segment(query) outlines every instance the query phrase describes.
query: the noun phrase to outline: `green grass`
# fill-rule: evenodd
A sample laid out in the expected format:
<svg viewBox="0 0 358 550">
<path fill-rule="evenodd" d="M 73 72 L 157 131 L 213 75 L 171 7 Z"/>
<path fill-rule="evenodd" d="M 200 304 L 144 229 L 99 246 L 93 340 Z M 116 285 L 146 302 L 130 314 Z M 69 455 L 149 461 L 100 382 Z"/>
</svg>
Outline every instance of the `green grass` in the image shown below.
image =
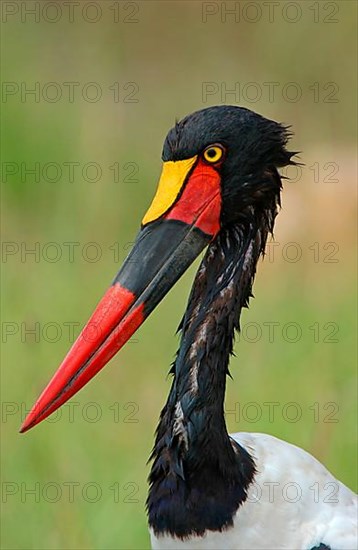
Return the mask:
<svg viewBox="0 0 358 550">
<path fill-rule="evenodd" d="M 2 433 L 2 549 L 133 549 L 149 547 L 145 510 L 149 455 L 158 416 L 170 387 L 166 375 L 179 341 L 175 334 L 196 267 L 191 268 L 133 339 L 97 378 L 65 407 L 55 423 L 48 421 L 22 437 L 17 432 L 23 417 L 70 347 L 68 323 L 76 323 L 76 335 L 122 262 L 151 198 L 160 168 L 162 138 L 176 117 L 204 106 L 201 96 L 202 81 L 235 82 L 298 81 L 306 92 L 313 81 L 339 83 L 339 103 L 314 103 L 308 92 L 299 103 L 259 101 L 239 103 L 273 118 L 291 123 L 296 133 L 292 148 L 303 151 L 304 177 L 298 184 L 286 183 L 276 234 L 280 252 L 272 264 L 266 259 L 259 267 L 251 310 L 243 312 L 244 331 L 231 364 L 234 381 L 229 380 L 226 405 L 229 430 L 268 432 L 309 450 L 352 489 L 356 488 L 356 322 L 354 208 L 353 95 L 348 47 L 354 37 L 354 3 L 340 3 L 340 24 L 313 24 L 306 9 L 300 24 L 221 24 L 219 20 L 201 23 L 201 3 L 160 3 L 160 10 L 140 2 L 140 24 L 112 24 L 107 15 L 101 24 L 8 24 L 3 37 L 7 47 L 2 76 L 5 81 L 99 81 L 104 88 L 114 82 L 139 82 L 139 103 L 114 103 L 109 95 L 100 102 L 23 103 L 12 97 L 4 106 L 3 162 L 32 163 L 98 162 L 104 171 L 101 180 L 91 184 L 78 175 L 72 184 L 65 175 L 56 183 L 13 175 L 2 186 L 3 240 L 19 246 L 19 252 L 3 260 Z M 334 162 L 339 165 L 339 183 L 314 183 L 309 166 Z M 339 244 L 338 263 L 326 263 L 323 250 L 316 264 L 308 247 L 334 241 Z M 297 241 L 303 252 L 301 261 L 291 264 L 282 258 L 282 244 Z M 303 334 L 295 344 L 282 337 L 282 328 L 292 321 L 300 326 Z M 99 262 L 87 262 L 82 255 L 89 241 L 99 245 L 103 254 Z M 138 182 L 125 182 L 125 162 L 138 163 Z M 55 242 L 62 253 L 57 262 L 46 261 L 46 245 Z M 286 415 L 290 401 L 303 416 L 291 423 Z M 323 342 L 329 335 L 329 321 L 338 326 L 337 342 Z M 34 247 L 39 242 L 39 258 L 21 255 L 21 249 Z M 279 323 L 273 343 L 268 340 L 267 322 Z M 116 183 L 109 168 L 116 161 L 121 168 L 121 179 Z M 67 242 L 78 242 L 73 263 L 69 260 Z M 278 402 L 273 423 L 269 419 L 267 403 Z M 246 323 L 263 331 L 256 343 Z M 39 339 L 23 332 L 38 325 Z M 321 327 L 317 343 L 311 325 Z M 205 105 L 221 102 L 219 95 Z M 26 490 L 36 488 L 39 498 Z M 6 337 L 8 328 L 19 331 Z M 97 411 L 98 422 L 89 421 Z M 258 410 L 262 417 L 251 421 Z"/>
</svg>

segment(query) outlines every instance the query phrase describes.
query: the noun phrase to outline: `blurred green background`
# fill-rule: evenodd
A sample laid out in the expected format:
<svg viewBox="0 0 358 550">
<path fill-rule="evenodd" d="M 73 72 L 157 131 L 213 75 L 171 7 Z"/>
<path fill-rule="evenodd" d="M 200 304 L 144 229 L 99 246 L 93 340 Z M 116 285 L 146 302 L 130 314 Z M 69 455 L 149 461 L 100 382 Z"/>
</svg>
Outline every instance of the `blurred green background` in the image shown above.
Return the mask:
<svg viewBox="0 0 358 550">
<path fill-rule="evenodd" d="M 356 82 L 355 78 L 356 2 L 281 2 L 272 13 L 259 2 L 81 2 L 70 11 L 69 3 L 3 2 L 2 69 L 3 90 L 2 191 L 3 226 L 2 291 L 2 549 L 133 549 L 149 547 L 144 505 L 147 491 L 148 458 L 159 413 L 171 385 L 166 375 L 179 341 L 175 334 L 197 264 L 181 280 L 138 333 L 102 373 L 53 418 L 22 437 L 16 432 L 25 414 L 71 345 L 71 326 L 76 336 L 123 261 L 153 194 L 160 169 L 160 156 L 163 139 L 175 120 L 198 108 L 221 103 L 236 103 L 294 127 L 293 150 L 301 150 L 302 170 L 286 172 L 282 209 L 276 225 L 276 246 L 269 245 L 271 254 L 259 267 L 251 310 L 243 312 L 243 333 L 230 366 L 235 381 L 229 380 L 226 404 L 229 431 L 264 431 L 306 448 L 352 489 L 356 488 L 356 401 L 355 186 Z M 274 337 L 270 339 L 268 323 L 276 323 Z M 268 403 L 276 403 L 274 417 L 270 419 Z M 25 94 L 27 88 L 37 90 L 35 95 Z M 235 8 L 236 16 L 224 11 Z"/>
</svg>

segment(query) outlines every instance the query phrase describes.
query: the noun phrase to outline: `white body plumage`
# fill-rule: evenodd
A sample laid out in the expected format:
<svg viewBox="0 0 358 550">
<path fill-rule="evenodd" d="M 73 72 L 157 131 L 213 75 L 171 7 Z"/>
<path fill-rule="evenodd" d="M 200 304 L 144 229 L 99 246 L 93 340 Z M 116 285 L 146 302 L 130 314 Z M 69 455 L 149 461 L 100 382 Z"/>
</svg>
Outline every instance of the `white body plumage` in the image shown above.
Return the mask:
<svg viewBox="0 0 358 550">
<path fill-rule="evenodd" d="M 221 532 L 208 531 L 203 537 L 193 537 L 183 540 L 166 535 L 157 537 L 151 532 L 152 550 L 196 549 L 205 550 L 308 550 L 322 544 L 333 550 L 356 550 L 358 546 L 357 533 L 357 496 L 339 481 L 318 461 L 311 455 L 302 449 L 267 434 L 253 433 L 237 433 L 230 436 L 248 451 L 255 461 L 257 471 L 254 482 L 248 489 L 248 498 L 239 508 L 236 514 L 233 527 Z"/>
</svg>

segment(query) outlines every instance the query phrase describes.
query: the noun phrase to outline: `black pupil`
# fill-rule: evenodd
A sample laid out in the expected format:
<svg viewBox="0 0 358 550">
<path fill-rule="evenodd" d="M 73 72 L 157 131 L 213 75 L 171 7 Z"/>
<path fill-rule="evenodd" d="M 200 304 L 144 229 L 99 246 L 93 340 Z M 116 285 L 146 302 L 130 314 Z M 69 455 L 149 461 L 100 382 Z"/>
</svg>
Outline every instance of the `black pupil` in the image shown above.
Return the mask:
<svg viewBox="0 0 358 550">
<path fill-rule="evenodd" d="M 216 150 L 214 149 L 209 149 L 207 153 L 207 154 L 210 158 L 214 158 L 216 155 Z"/>
</svg>

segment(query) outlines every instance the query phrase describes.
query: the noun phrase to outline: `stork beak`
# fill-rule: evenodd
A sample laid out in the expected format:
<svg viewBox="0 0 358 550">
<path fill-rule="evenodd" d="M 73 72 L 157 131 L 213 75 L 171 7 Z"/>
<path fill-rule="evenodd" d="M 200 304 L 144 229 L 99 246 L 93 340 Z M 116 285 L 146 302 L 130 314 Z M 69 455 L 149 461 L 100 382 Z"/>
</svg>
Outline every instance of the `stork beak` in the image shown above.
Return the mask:
<svg viewBox="0 0 358 550">
<path fill-rule="evenodd" d="M 188 161 L 176 161 L 174 170 L 167 166 L 162 175 L 156 196 L 143 221 L 144 225 L 140 231 L 132 249 L 112 284 L 103 297 L 94 312 L 57 371 L 39 398 L 22 425 L 20 432 L 25 432 L 46 418 L 68 400 L 96 375 L 130 338 L 218 231 L 219 226 L 218 187 L 218 177 L 199 168 L 190 171 L 194 166 L 196 157 L 189 167 Z M 162 193 L 166 182 L 172 190 L 174 181 L 177 186 L 177 190 L 185 185 L 184 191 L 179 199 Z M 206 199 L 187 202 L 191 192 L 197 198 L 199 186 Z M 178 164 L 187 162 L 185 166 L 178 170 Z"/>
</svg>

